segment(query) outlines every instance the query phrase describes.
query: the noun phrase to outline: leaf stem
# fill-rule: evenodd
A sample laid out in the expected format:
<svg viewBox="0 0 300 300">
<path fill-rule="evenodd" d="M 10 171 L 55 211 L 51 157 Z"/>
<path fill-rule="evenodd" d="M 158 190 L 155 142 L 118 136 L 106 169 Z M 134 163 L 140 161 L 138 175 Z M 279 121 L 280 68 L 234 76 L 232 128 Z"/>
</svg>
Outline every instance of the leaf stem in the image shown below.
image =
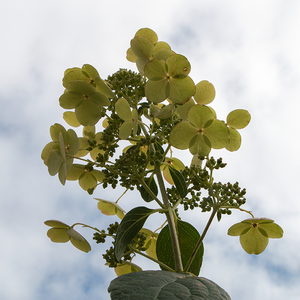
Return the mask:
<svg viewBox="0 0 300 300">
<path fill-rule="evenodd" d="M 166 215 L 169 227 L 171 240 L 173 249 L 175 264 L 175 271 L 179 273 L 183 271 L 183 268 L 179 243 L 177 231 L 174 216 L 174 214 L 169 202 L 161 172 L 159 162 L 155 162 L 155 173 L 157 177 L 158 182 L 164 204 L 167 210 Z"/>
<path fill-rule="evenodd" d="M 188 270 L 190 267 L 194 259 L 196 254 L 200 247 L 207 232 L 218 210 L 218 208 L 216 207 L 214 207 L 210 217 L 204 229 L 202 234 L 195 247 L 191 255 L 189 260 L 186 265 L 183 271 L 184 272 L 188 272 Z"/>
<path fill-rule="evenodd" d="M 75 227 L 77 225 L 82 225 L 83 227 L 87 227 L 92 229 L 100 233 L 101 233 L 101 231 L 95 227 L 90 226 L 82 223 L 76 223 L 72 225 L 71 228 Z"/>
<path fill-rule="evenodd" d="M 233 209 L 237 209 L 241 211 L 245 212 L 251 215 L 252 218 L 254 218 L 254 216 L 251 211 L 246 210 L 239 207 L 231 206 L 222 206 L 222 208 Z"/>
</svg>

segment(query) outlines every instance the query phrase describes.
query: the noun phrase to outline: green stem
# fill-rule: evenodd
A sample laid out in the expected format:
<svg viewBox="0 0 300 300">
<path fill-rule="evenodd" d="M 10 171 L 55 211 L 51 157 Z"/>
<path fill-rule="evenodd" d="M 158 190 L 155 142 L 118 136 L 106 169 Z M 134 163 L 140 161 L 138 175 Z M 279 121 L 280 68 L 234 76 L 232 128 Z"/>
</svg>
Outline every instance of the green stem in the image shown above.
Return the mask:
<svg viewBox="0 0 300 300">
<path fill-rule="evenodd" d="M 155 162 L 155 173 L 157 177 L 158 182 L 164 204 L 167 210 L 166 215 L 169 227 L 173 251 L 174 255 L 175 265 L 175 271 L 180 273 L 181 271 L 182 273 L 183 267 L 181 257 L 180 249 L 177 231 L 174 216 L 174 214 L 169 202 L 161 172 L 159 162 Z"/>
<path fill-rule="evenodd" d="M 168 210 L 165 212 L 169 227 L 173 251 L 174 255 L 175 265 L 175 272 L 182 272 L 183 268 L 181 257 L 180 249 L 177 230 L 174 217 L 174 213 L 170 205 L 163 180 L 160 167 L 160 162 L 156 161 L 154 166 L 155 168 L 155 174 L 156 174 L 164 206 Z M 149 137 L 149 135 L 145 128 L 144 124 L 142 123 L 141 122 L 140 126 L 146 137 Z M 155 151 L 154 145 L 152 143 L 152 149 Z"/>
<path fill-rule="evenodd" d="M 231 206 L 222 206 L 222 208 L 233 209 L 237 209 L 241 211 L 245 212 L 251 215 L 252 218 L 254 218 L 254 216 L 251 212 L 251 211 L 246 210 L 239 207 Z"/>
<path fill-rule="evenodd" d="M 218 210 L 218 208 L 214 207 L 211 215 L 207 223 L 205 228 L 204 229 L 202 235 L 201 235 L 199 240 L 198 240 L 197 244 L 194 249 L 191 255 L 189 260 L 186 265 L 183 271 L 184 272 L 188 272 L 188 270 L 190 267 L 197 253 L 209 228 Z"/>
<path fill-rule="evenodd" d="M 100 233 L 102 232 L 98 229 L 94 227 L 81 223 L 76 223 L 72 225 L 71 228 L 75 227 L 77 225 L 82 225 L 83 227 L 87 227 L 99 232 Z"/>
</svg>

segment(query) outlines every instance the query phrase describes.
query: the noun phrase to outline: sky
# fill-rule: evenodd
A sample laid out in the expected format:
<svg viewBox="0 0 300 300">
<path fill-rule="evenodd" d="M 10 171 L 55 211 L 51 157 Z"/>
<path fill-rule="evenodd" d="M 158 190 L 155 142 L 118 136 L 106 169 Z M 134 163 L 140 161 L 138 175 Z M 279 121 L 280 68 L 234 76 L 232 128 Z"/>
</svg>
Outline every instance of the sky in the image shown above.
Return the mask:
<svg viewBox="0 0 300 300">
<path fill-rule="evenodd" d="M 233 224 L 248 218 L 247 214 L 237 211 L 213 223 L 204 242 L 205 254 L 200 276 L 213 280 L 228 292 L 233 300 L 299 299 L 300 287 L 300 241 L 299 230 L 300 206 L 298 197 L 299 177 L 299 120 L 300 70 L 299 1 L 270 0 L 260 1 L 218 0 L 154 1 L 80 1 L 76 0 L 28 1 L 2 1 L 0 12 L 1 51 L 0 112 L 1 177 L 0 186 L 0 231 L 1 235 L 0 260 L 0 298 L 4 300 L 109 299 L 107 288 L 111 280 L 116 277 L 114 271 L 104 266 L 102 255 L 106 248 L 93 242 L 93 232 L 87 228 L 75 227 L 92 244 L 92 251 L 87 254 L 78 250 L 70 244 L 54 244 L 45 236 L 48 229 L 43 222 L 50 219 L 60 220 L 70 225 L 79 222 L 103 229 L 118 218 L 102 216 L 93 197 L 115 201 L 124 190 L 97 189 L 92 197 L 83 191 L 75 181 L 62 186 L 57 177 L 51 177 L 40 157 L 41 150 L 50 140 L 49 127 L 56 122 L 68 127 L 62 119 L 63 110 L 57 100 L 63 92 L 61 81 L 65 69 L 89 63 L 96 67 L 102 79 L 122 68 L 136 70 L 135 65 L 126 60 L 126 51 L 136 31 L 144 26 L 153 29 L 161 40 L 169 43 L 174 51 L 188 57 L 192 67 L 190 75 L 194 81 L 209 80 L 216 87 L 216 98 L 211 105 L 223 120 L 230 111 L 239 108 L 247 109 L 252 117 L 249 126 L 241 131 L 242 145 L 239 151 L 231 153 L 225 150 L 216 150 L 211 154 L 222 159 L 229 164 L 216 174 L 216 180 L 238 182 L 247 189 L 245 209 L 251 210 L 255 217 L 269 217 L 284 229 L 283 239 L 270 240 L 267 250 L 257 256 L 249 255 L 242 250 L 237 237 L 227 236 L 227 230 Z M 201 232 L 210 216 L 194 210 L 181 216 L 190 222 Z M 120 204 L 127 212 L 136 205 L 142 205 L 136 192 L 126 196 Z M 142 257 L 133 261 L 145 269 L 158 269 L 157 265 L 147 262 Z M 148 220 L 146 224 L 150 230 L 160 226 L 161 219 Z M 191 157 L 188 151 L 178 157 L 188 165 Z"/>
</svg>

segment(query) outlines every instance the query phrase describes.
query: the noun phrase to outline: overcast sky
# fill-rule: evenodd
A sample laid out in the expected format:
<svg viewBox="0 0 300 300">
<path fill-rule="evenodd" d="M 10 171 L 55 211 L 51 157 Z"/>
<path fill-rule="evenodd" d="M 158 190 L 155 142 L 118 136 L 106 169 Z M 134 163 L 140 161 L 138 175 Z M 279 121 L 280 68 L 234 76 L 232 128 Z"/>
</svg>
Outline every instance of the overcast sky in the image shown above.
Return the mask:
<svg viewBox="0 0 300 300">
<path fill-rule="evenodd" d="M 113 201 L 123 192 L 98 189 L 92 197 L 73 182 L 68 182 L 63 188 L 57 177 L 50 176 L 40 157 L 41 150 L 50 140 L 49 127 L 56 122 L 68 127 L 62 119 L 63 109 L 59 107 L 58 100 L 63 91 L 61 80 L 65 69 L 89 63 L 96 67 L 103 79 L 121 68 L 136 70 L 134 65 L 125 59 L 130 40 L 139 28 L 148 27 L 156 31 L 160 40 L 168 42 L 175 51 L 186 56 L 192 65 L 191 76 L 195 83 L 205 79 L 214 84 L 218 96 L 212 104 L 221 119 L 225 119 L 228 113 L 237 108 L 248 109 L 252 116 L 251 124 L 242 131 L 242 146 L 238 152 L 216 151 L 212 153 L 215 157 L 222 156 L 229 166 L 215 174 L 218 180 L 237 182 L 247 189 L 247 202 L 244 208 L 252 211 L 255 216 L 273 218 L 284 230 L 284 237 L 279 240 L 271 240 L 265 252 L 258 256 L 249 255 L 244 252 L 237 237 L 229 237 L 226 233 L 231 225 L 249 217 L 241 212 L 234 212 L 232 216 L 214 222 L 205 242 L 204 262 L 200 275 L 213 280 L 227 291 L 234 300 L 299 299 L 300 290 L 299 181 L 299 140 L 300 18 L 300 2 L 296 0 L 244 1 L 236 0 L 154 1 L 99 1 L 89 0 L 15 1 L 2 1 L 0 12 L 1 50 L 0 113 L 1 176 L 0 189 L 0 229 L 1 236 L 0 259 L 0 298 L 6 300 L 109 299 L 106 289 L 116 273 L 104 265 L 102 254 L 106 248 L 93 242 L 91 229 L 77 228 L 92 244 L 92 251 L 86 255 L 69 244 L 54 244 L 45 236 L 48 229 L 42 222 L 49 219 L 57 219 L 69 224 L 80 222 L 102 229 L 118 219 L 101 216 L 93 196 Z M 209 216 L 195 211 L 181 215 L 201 232 Z M 126 196 L 120 204 L 127 211 L 135 205 L 142 205 L 136 194 Z M 157 266 L 139 258 L 135 261 L 144 269 L 157 269 Z M 150 219 L 146 226 L 155 230 L 159 221 Z M 186 152 L 180 159 L 189 164 L 190 155 Z"/>
</svg>

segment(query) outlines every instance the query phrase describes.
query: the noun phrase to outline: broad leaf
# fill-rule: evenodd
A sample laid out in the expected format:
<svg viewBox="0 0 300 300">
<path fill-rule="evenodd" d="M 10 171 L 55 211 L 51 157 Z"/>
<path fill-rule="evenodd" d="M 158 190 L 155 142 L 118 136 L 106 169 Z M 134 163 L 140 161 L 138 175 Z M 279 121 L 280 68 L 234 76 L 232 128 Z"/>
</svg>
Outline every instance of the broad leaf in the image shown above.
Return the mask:
<svg viewBox="0 0 300 300">
<path fill-rule="evenodd" d="M 152 41 L 146 37 L 138 35 L 139 36 L 135 36 L 131 41 L 130 45 L 133 52 L 137 57 L 145 59 L 148 59 L 152 56 L 154 48 L 154 45 Z"/>
<path fill-rule="evenodd" d="M 119 276 L 130 273 L 134 272 L 138 272 L 143 270 L 137 265 L 133 263 L 128 261 L 124 261 L 122 264 L 118 264 L 116 268 L 114 269 L 117 276 Z"/>
<path fill-rule="evenodd" d="M 241 129 L 247 126 L 249 123 L 251 119 L 251 117 L 250 113 L 246 110 L 241 109 L 237 109 L 229 113 L 227 117 L 227 125 L 236 129 Z"/>
<path fill-rule="evenodd" d="M 192 138 L 197 135 L 198 131 L 198 129 L 192 125 L 192 124 L 187 121 L 182 121 L 175 126 L 171 132 L 169 138 L 171 145 L 175 147 L 176 148 L 184 150 L 185 149 L 189 148 L 189 145 Z"/>
<path fill-rule="evenodd" d="M 74 127 L 79 127 L 80 125 L 80 124 L 77 119 L 75 113 L 71 111 L 67 111 L 63 113 L 63 118 L 66 122 L 67 123 L 71 126 Z"/>
<path fill-rule="evenodd" d="M 155 44 L 158 40 L 158 36 L 157 36 L 156 32 L 149 28 L 143 28 L 139 29 L 136 33 L 135 36 L 142 36 L 146 37 L 150 40 Z"/>
<path fill-rule="evenodd" d="M 167 271 L 142 271 L 140 272 L 135 272 L 123 275 L 114 279 L 110 284 L 108 291 L 110 294 L 112 300 L 129 299 L 134 300 L 138 300 L 142 299 L 147 300 L 177 300 L 182 299 L 205 300 L 229 300 L 231 299 L 227 292 L 215 283 L 203 277 L 196 277 L 189 274 L 169 272 Z"/>
<path fill-rule="evenodd" d="M 121 98 L 116 102 L 115 107 L 116 111 L 118 115 L 122 120 L 127 121 L 131 121 L 132 119 L 132 115 L 129 103 L 128 102 L 125 98 Z"/>
<path fill-rule="evenodd" d="M 185 56 L 179 54 L 175 54 L 170 56 L 169 57 L 166 61 L 166 63 L 168 67 L 168 73 L 169 73 L 171 77 L 175 78 L 180 79 L 187 77 L 190 72 L 191 68 L 191 66 L 188 60 Z"/>
<path fill-rule="evenodd" d="M 175 103 L 180 104 L 187 102 L 191 96 L 192 97 L 195 93 L 195 85 L 193 81 L 190 77 L 186 77 L 181 79 L 174 78 L 170 78 L 170 92 L 168 96 L 168 97 L 171 101 Z"/>
<path fill-rule="evenodd" d="M 170 173 L 168 166 L 169 165 L 176 169 L 176 170 L 181 171 L 185 169 L 185 165 L 178 159 L 173 157 L 171 158 L 166 157 L 164 163 L 165 161 L 166 165 L 163 165 L 162 171 L 163 169 L 163 175 L 165 180 L 172 185 L 174 185 L 174 182 Z"/>
<path fill-rule="evenodd" d="M 211 146 L 212 148 L 217 149 L 221 149 L 228 145 L 229 141 L 229 132 L 228 128 L 225 124 L 225 123 L 219 120 L 214 119 L 207 122 L 207 125 L 209 122 L 209 126 L 204 128 L 204 135 L 210 140 Z"/>
<path fill-rule="evenodd" d="M 256 227 L 251 227 L 246 233 L 241 235 L 240 238 L 240 242 L 244 250 L 249 254 L 253 254 L 257 255 L 263 252 L 266 248 L 268 244 L 269 239 L 263 234 L 261 234 L 260 230 Z"/>
<path fill-rule="evenodd" d="M 145 71 L 145 76 L 150 80 L 154 81 L 158 81 L 163 79 L 167 77 L 167 70 L 165 61 L 161 59 L 154 59 L 150 61 L 145 65 L 144 73 Z"/>
<path fill-rule="evenodd" d="M 153 176 L 152 176 L 148 178 L 145 178 L 145 182 L 152 192 L 157 196 L 158 192 L 158 189 L 155 180 Z M 155 199 L 148 193 L 146 189 L 142 186 L 140 190 L 141 195 L 143 199 L 147 202 L 150 202 Z"/>
<path fill-rule="evenodd" d="M 120 139 L 126 139 L 131 135 L 134 123 L 131 121 L 125 121 L 120 127 L 119 131 L 119 135 Z"/>
<path fill-rule="evenodd" d="M 229 151 L 236 151 L 240 148 L 241 142 L 241 136 L 237 130 L 231 127 L 228 127 L 230 139 L 229 143 L 226 145 L 226 149 Z"/>
<path fill-rule="evenodd" d="M 180 195 L 182 199 L 183 198 L 186 196 L 187 192 L 187 187 L 186 182 L 183 176 L 179 171 L 172 167 L 173 166 L 168 165 L 168 167 L 169 171 L 174 183 L 176 188 Z"/>
<path fill-rule="evenodd" d="M 152 103 L 157 103 L 161 102 L 167 98 L 170 92 L 170 90 L 169 83 L 167 79 L 163 79 L 163 80 L 156 81 L 148 80 L 145 86 L 145 94 L 149 101 L 154 102 Z"/>
<path fill-rule="evenodd" d="M 177 223 L 178 236 L 181 253 L 182 262 L 184 267 L 185 267 L 196 245 L 200 238 L 200 235 L 196 229 L 190 224 L 186 222 L 178 220 Z M 168 224 L 162 230 L 159 235 L 157 241 L 156 249 L 158 260 L 162 262 L 167 265 L 173 269 L 175 269 L 175 264 L 172 245 Z M 192 273 L 197 276 L 199 274 L 202 262 L 203 255 L 204 249 L 202 244 L 195 257 L 188 271 Z"/>
<path fill-rule="evenodd" d="M 98 201 L 97 208 L 105 215 L 116 215 L 121 219 L 123 219 L 125 212 L 116 202 L 112 202 L 110 201 L 97 198 L 93 198 Z"/>
<path fill-rule="evenodd" d="M 215 118 L 214 114 L 212 111 L 209 107 L 201 105 L 193 105 L 188 112 L 188 121 L 193 125 L 199 129 L 203 129 L 205 125 L 210 120 L 216 119 Z"/>
<path fill-rule="evenodd" d="M 199 104 L 205 105 L 210 103 L 214 100 L 215 96 L 215 89 L 213 85 L 209 82 L 205 80 L 203 80 L 196 85 L 196 92 L 194 96 L 195 101 Z"/>
<path fill-rule="evenodd" d="M 149 216 L 156 211 L 145 207 L 136 207 L 129 211 L 124 217 L 121 222 L 119 226 L 116 234 L 115 245 L 115 257 L 117 261 L 119 261 L 128 245 L 131 241 L 141 229 Z"/>
</svg>

